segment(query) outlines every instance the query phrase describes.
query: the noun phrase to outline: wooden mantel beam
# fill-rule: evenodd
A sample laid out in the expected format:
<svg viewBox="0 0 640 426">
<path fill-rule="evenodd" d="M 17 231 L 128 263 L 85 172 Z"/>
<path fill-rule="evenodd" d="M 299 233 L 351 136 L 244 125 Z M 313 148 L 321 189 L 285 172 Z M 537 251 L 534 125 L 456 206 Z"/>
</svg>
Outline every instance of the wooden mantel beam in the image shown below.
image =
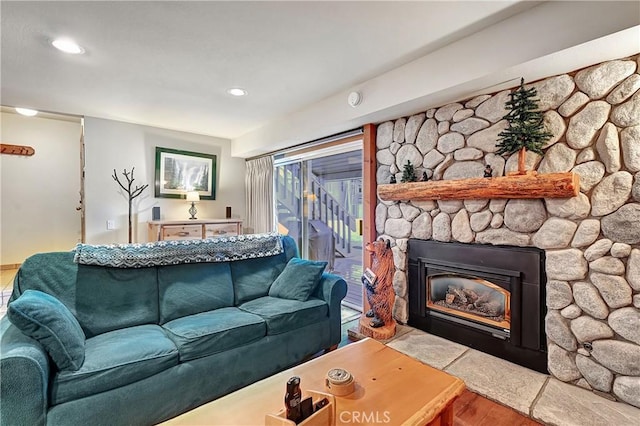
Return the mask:
<svg viewBox="0 0 640 426">
<path fill-rule="evenodd" d="M 513 175 L 493 178 L 476 178 L 456 180 L 446 180 L 378 185 L 378 194 L 381 199 L 387 201 L 429 200 L 476 199 L 555 198 L 567 198 L 577 196 L 580 190 L 579 175 L 568 172 L 563 173 Z"/>
</svg>

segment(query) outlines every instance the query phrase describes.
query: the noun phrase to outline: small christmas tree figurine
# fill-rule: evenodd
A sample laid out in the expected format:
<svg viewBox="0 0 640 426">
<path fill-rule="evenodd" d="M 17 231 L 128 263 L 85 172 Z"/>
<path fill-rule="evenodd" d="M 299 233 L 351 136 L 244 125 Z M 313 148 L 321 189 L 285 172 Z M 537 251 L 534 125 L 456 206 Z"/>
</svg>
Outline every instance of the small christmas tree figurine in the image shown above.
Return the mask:
<svg viewBox="0 0 640 426">
<path fill-rule="evenodd" d="M 414 167 L 408 159 L 407 162 L 404 166 L 403 173 L 403 174 L 401 178 L 401 182 L 413 182 L 417 181 L 417 176 L 416 176 Z"/>
<path fill-rule="evenodd" d="M 512 154 L 518 151 L 518 174 L 525 174 L 525 155 L 527 150 L 543 155 L 542 147 L 547 140 L 554 135 L 544 130 L 543 114 L 538 111 L 538 100 L 534 99 L 537 94 L 536 88 L 524 89 L 524 80 L 522 77 L 520 87 L 509 95 L 510 99 L 505 104 L 506 108 L 510 110 L 503 118 L 508 121 L 508 128 L 497 135 L 502 137 L 496 145 L 499 148 L 496 154 Z"/>
</svg>

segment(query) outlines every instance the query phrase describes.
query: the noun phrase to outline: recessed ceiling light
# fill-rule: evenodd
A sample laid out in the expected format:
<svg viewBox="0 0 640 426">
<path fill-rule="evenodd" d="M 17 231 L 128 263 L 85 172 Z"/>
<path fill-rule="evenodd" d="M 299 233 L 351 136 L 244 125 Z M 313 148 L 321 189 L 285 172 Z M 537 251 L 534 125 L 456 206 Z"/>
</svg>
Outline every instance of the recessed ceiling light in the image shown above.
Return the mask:
<svg viewBox="0 0 640 426">
<path fill-rule="evenodd" d="M 86 51 L 80 46 L 72 40 L 68 38 L 59 38 L 54 40 L 53 40 L 51 44 L 60 51 L 71 54 L 81 54 Z"/>
<path fill-rule="evenodd" d="M 231 88 L 227 90 L 227 93 L 231 95 L 236 96 L 238 97 L 247 95 L 248 93 L 245 89 L 239 88 Z"/>
<path fill-rule="evenodd" d="M 37 110 L 16 107 L 15 110 L 18 113 L 22 115 L 32 117 L 30 116 L 35 116 L 38 112 Z"/>
</svg>

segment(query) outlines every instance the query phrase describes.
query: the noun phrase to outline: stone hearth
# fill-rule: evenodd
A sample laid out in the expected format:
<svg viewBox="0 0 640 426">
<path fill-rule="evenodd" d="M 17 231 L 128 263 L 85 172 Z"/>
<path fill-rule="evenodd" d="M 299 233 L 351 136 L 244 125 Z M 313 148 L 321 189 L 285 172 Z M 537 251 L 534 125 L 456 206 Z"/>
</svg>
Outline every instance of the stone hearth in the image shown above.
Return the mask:
<svg viewBox="0 0 640 426">
<path fill-rule="evenodd" d="M 623 403 L 607 400 L 579 387 L 564 383 L 545 374 L 541 374 L 512 363 L 407 326 L 399 326 L 399 334 L 386 344 L 391 347 L 435 368 L 445 371 L 462 379 L 469 390 L 507 406 L 546 425 L 563 426 L 608 425 L 636 425 L 640 414 L 640 409 Z"/>
<path fill-rule="evenodd" d="M 392 240 L 396 272 L 394 278 L 395 301 L 394 317 L 403 324 L 408 320 L 407 291 L 407 242 L 409 238 L 478 244 L 534 246 L 546 251 L 546 329 L 549 372 L 559 380 L 591 390 L 601 396 L 640 407 L 640 76 L 640 56 L 595 65 L 575 72 L 551 77 L 526 86 L 536 88 L 547 129 L 555 136 L 545 144 L 545 157 L 527 152 L 527 169 L 545 173 L 572 171 L 580 175 L 581 191 L 577 197 L 565 199 L 542 199 L 415 201 L 392 202 L 379 200 L 376 209 L 376 229 L 379 236 Z M 517 169 L 517 154 L 505 159 L 495 154 L 498 135 L 506 126 L 504 104 L 508 97 L 509 90 L 483 95 L 380 124 L 377 130 L 377 183 L 388 183 L 393 173 L 399 182 L 407 159 L 416 166 L 416 174 L 437 180 L 482 177 L 486 163 L 491 165 L 496 177 Z"/>
</svg>

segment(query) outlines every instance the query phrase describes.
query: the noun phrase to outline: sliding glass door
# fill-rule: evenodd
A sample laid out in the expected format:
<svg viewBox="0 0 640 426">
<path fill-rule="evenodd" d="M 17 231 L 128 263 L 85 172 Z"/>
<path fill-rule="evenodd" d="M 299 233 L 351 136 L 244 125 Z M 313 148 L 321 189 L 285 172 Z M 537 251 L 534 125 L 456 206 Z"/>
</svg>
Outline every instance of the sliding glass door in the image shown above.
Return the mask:
<svg viewBox="0 0 640 426">
<path fill-rule="evenodd" d="M 344 303 L 361 310 L 362 305 L 362 291 L 360 278 L 362 274 L 362 238 L 360 227 L 363 214 L 362 183 L 362 142 L 361 140 L 325 149 L 307 151 L 303 153 L 276 156 L 274 160 L 274 193 L 279 231 L 295 239 L 301 251 L 301 256 L 313 260 L 323 260 L 328 262 L 327 269 L 342 276 L 348 281 L 349 291 Z"/>
</svg>

